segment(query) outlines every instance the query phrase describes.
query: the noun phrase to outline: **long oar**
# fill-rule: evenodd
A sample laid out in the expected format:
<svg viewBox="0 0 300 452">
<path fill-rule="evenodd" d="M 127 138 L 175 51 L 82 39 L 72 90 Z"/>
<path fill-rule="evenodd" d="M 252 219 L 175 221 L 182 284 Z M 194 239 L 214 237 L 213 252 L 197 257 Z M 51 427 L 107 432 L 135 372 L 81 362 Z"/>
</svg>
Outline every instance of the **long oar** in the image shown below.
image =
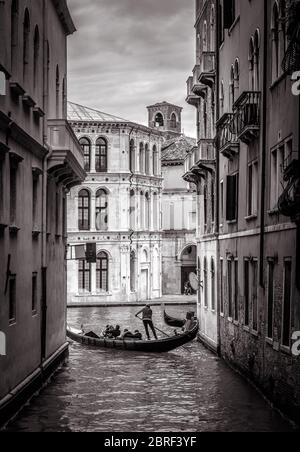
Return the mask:
<svg viewBox="0 0 300 452">
<path fill-rule="evenodd" d="M 154 326 L 154 329 L 164 335 L 169 338 L 171 338 L 173 337 L 169 335 L 163 331 L 158 328 Z M 180 346 L 186 350 L 191 353 L 191 350 L 190 350 L 186 347 L 184 345 Z M 143 319 L 141 317 L 137 316 L 136 317 L 143 322 Z"/>
</svg>

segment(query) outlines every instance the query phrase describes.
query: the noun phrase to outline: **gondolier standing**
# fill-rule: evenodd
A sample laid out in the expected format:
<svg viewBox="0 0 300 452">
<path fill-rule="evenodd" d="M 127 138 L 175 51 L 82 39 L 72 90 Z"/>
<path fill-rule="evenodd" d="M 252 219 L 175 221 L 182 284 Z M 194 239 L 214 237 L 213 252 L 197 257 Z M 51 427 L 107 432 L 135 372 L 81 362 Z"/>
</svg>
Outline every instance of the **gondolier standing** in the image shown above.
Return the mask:
<svg viewBox="0 0 300 452">
<path fill-rule="evenodd" d="M 148 340 L 150 340 L 149 326 L 151 329 L 155 339 L 158 340 L 153 322 L 153 312 L 149 305 L 146 305 L 146 307 L 139 311 L 136 315 L 137 318 L 142 312 L 142 318 L 144 325 L 146 333 Z"/>
</svg>

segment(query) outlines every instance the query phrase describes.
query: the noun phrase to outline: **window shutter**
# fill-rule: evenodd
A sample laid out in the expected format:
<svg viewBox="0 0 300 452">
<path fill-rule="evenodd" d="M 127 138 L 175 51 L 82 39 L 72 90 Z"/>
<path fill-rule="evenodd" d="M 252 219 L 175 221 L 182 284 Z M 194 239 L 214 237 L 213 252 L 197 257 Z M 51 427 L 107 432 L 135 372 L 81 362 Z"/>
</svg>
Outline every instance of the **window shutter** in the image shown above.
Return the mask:
<svg viewBox="0 0 300 452">
<path fill-rule="evenodd" d="M 234 14 L 235 16 L 234 9 L 235 11 L 235 6 L 234 4 L 235 0 L 224 0 L 224 29 L 229 29 L 233 24 L 235 19 Z"/>
<path fill-rule="evenodd" d="M 233 221 L 237 219 L 237 175 L 233 175 L 235 176 L 227 176 L 227 195 L 226 216 L 226 220 L 229 221 Z"/>
</svg>

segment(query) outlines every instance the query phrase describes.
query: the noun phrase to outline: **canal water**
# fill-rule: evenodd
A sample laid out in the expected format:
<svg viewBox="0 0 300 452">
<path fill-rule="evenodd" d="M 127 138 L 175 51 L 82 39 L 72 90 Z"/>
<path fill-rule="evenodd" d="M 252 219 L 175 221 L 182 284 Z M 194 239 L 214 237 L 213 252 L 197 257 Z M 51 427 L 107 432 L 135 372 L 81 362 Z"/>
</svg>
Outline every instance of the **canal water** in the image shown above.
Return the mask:
<svg viewBox="0 0 300 452">
<path fill-rule="evenodd" d="M 195 341 L 186 348 L 162 355 L 152 355 L 106 350 L 94 350 L 71 342 L 69 363 L 58 373 L 54 381 L 24 409 L 16 421 L 9 426 L 8 431 L 13 432 L 186 432 L 281 432 L 293 431 L 291 426 L 272 410 L 256 391 L 215 356 Z M 68 321 L 71 326 L 79 328 L 83 324 L 86 331 L 91 329 L 98 333 L 108 324 L 120 324 L 122 328 L 143 329 L 141 322 L 135 318 L 136 308 L 78 308 L 69 310 Z M 172 329 L 165 326 L 162 318 L 161 307 L 156 307 L 154 311 L 156 325 L 167 332 L 172 333 Z M 170 307 L 168 311 L 172 316 L 183 317 L 190 307 Z"/>
</svg>

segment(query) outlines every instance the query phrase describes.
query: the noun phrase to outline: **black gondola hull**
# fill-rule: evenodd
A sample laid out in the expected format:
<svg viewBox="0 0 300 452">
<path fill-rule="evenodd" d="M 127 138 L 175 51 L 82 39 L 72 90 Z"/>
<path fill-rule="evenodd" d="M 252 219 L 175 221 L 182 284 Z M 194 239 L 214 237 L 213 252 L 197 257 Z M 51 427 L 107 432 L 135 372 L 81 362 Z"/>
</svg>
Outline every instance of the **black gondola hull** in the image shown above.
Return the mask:
<svg viewBox="0 0 300 452">
<path fill-rule="evenodd" d="M 177 319 L 170 316 L 164 311 L 164 318 L 165 322 L 168 326 L 176 328 L 180 328 L 184 327 L 184 326 L 186 322 L 185 320 Z"/>
<path fill-rule="evenodd" d="M 80 344 L 92 347 L 104 349 L 111 349 L 120 350 L 149 353 L 165 353 L 176 349 L 187 344 L 192 341 L 197 337 L 199 326 L 198 322 L 196 322 L 192 330 L 181 335 L 159 340 L 151 341 L 122 340 L 96 339 L 84 336 L 70 329 L 67 329 L 67 334 L 68 338 Z"/>
</svg>

